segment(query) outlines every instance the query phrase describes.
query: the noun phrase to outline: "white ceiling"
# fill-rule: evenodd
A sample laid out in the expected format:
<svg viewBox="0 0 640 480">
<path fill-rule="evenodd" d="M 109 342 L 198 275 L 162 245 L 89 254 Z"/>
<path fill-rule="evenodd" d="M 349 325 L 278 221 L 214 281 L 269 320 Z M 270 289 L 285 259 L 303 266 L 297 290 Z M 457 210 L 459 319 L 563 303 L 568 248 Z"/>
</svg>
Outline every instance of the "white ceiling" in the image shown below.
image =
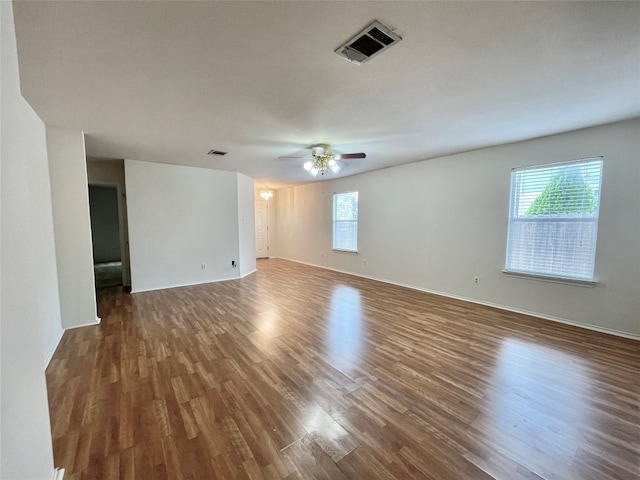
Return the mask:
<svg viewBox="0 0 640 480">
<path fill-rule="evenodd" d="M 259 185 L 283 186 L 311 180 L 301 166 L 304 160 L 278 158 L 304 153 L 302 149 L 316 143 L 330 143 L 336 152 L 367 152 L 367 159 L 349 161 L 341 176 L 450 154 L 640 116 L 640 2 L 323 2 L 306 1 L 150 2 L 18 2 L 14 6 L 23 94 L 46 123 L 82 130 L 87 134 L 87 155 L 94 157 L 135 159 L 238 171 L 256 179 Z M 366 64 L 356 66 L 332 52 L 376 18 L 404 39 Z M 211 148 L 230 152 L 224 158 L 205 155 Z"/>
</svg>

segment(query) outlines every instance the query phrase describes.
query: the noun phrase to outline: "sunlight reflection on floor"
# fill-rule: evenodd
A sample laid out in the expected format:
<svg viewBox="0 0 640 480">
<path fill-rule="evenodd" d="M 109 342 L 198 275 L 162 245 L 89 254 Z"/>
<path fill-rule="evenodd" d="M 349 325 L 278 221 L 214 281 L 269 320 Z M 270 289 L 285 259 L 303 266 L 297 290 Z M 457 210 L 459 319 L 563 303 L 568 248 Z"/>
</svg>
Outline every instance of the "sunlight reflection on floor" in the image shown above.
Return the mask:
<svg viewBox="0 0 640 480">
<path fill-rule="evenodd" d="M 336 368 L 342 371 L 349 370 L 351 366 L 359 363 L 363 342 L 363 331 L 360 293 L 357 289 L 344 285 L 338 285 L 332 293 L 327 336 L 327 346 L 329 361 Z"/>
<path fill-rule="evenodd" d="M 581 440 L 584 427 L 590 427 L 586 408 L 590 399 L 590 380 L 585 368 L 580 367 L 580 360 L 565 352 L 516 339 L 507 339 L 502 344 L 497 356 L 492 384 L 486 399 L 483 412 L 474 423 L 474 427 L 491 433 L 486 438 L 487 443 L 514 460 L 542 476 L 552 473 L 556 475 L 568 472 Z M 541 466 L 550 464 L 550 457 L 554 466 L 554 472 L 545 471 Z"/>
<path fill-rule="evenodd" d="M 258 318 L 257 327 L 260 332 L 267 337 L 270 337 L 274 336 L 274 329 L 277 327 L 278 323 L 279 314 L 277 310 L 268 310 L 260 313 Z"/>
</svg>

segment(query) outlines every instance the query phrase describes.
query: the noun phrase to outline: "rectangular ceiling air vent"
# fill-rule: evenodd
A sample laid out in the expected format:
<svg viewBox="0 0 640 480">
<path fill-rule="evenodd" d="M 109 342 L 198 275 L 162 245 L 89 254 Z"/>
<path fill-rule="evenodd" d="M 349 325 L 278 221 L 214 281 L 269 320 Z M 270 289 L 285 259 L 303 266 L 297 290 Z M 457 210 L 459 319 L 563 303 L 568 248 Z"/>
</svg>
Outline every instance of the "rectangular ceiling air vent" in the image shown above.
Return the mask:
<svg viewBox="0 0 640 480">
<path fill-rule="evenodd" d="M 402 38 L 377 21 L 374 21 L 354 37 L 335 50 L 335 53 L 359 65 L 367 61 L 399 42 Z"/>
<path fill-rule="evenodd" d="M 215 155 L 222 156 L 227 154 L 227 152 L 225 152 L 217 150 L 213 149 L 215 150 L 211 150 L 206 154 L 211 155 Z"/>
</svg>

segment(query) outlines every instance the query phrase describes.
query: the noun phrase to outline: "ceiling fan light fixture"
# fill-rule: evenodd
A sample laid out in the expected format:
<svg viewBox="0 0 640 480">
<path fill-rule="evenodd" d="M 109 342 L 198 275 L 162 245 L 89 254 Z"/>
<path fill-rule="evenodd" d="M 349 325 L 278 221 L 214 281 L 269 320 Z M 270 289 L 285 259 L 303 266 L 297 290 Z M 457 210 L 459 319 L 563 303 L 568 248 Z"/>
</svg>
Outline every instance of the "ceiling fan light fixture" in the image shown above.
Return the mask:
<svg viewBox="0 0 640 480">
<path fill-rule="evenodd" d="M 330 171 L 337 173 L 340 168 L 333 158 L 333 154 L 326 154 L 318 155 L 314 154 L 313 159 L 306 162 L 303 166 L 311 175 L 316 176 L 319 174 L 322 175 Z"/>
<path fill-rule="evenodd" d="M 324 175 L 329 172 L 337 174 L 345 165 L 338 161 L 339 160 L 344 157 L 349 158 L 364 158 L 367 156 L 363 153 L 352 153 L 340 155 L 334 154 L 327 144 L 319 144 L 311 147 L 311 159 L 307 160 L 303 165 L 303 168 L 313 176 Z"/>
<path fill-rule="evenodd" d="M 326 152 L 327 148 L 326 145 L 321 144 L 312 147 L 312 153 L 314 156 L 317 155 L 322 155 Z"/>
</svg>

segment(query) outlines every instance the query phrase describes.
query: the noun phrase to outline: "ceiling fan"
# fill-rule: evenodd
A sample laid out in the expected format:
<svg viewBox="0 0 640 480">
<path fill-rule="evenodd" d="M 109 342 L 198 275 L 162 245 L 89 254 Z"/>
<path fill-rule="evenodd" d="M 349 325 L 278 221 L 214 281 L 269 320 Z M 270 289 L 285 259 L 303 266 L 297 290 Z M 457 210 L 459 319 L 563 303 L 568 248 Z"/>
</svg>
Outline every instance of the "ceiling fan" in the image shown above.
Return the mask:
<svg viewBox="0 0 640 480">
<path fill-rule="evenodd" d="M 338 173 L 344 165 L 340 160 L 366 158 L 366 154 L 361 152 L 357 153 L 335 154 L 327 144 L 318 144 L 311 147 L 311 158 L 303 164 L 303 168 L 314 176 L 323 175 L 329 172 Z M 300 157 L 292 157 L 296 158 Z"/>
</svg>

